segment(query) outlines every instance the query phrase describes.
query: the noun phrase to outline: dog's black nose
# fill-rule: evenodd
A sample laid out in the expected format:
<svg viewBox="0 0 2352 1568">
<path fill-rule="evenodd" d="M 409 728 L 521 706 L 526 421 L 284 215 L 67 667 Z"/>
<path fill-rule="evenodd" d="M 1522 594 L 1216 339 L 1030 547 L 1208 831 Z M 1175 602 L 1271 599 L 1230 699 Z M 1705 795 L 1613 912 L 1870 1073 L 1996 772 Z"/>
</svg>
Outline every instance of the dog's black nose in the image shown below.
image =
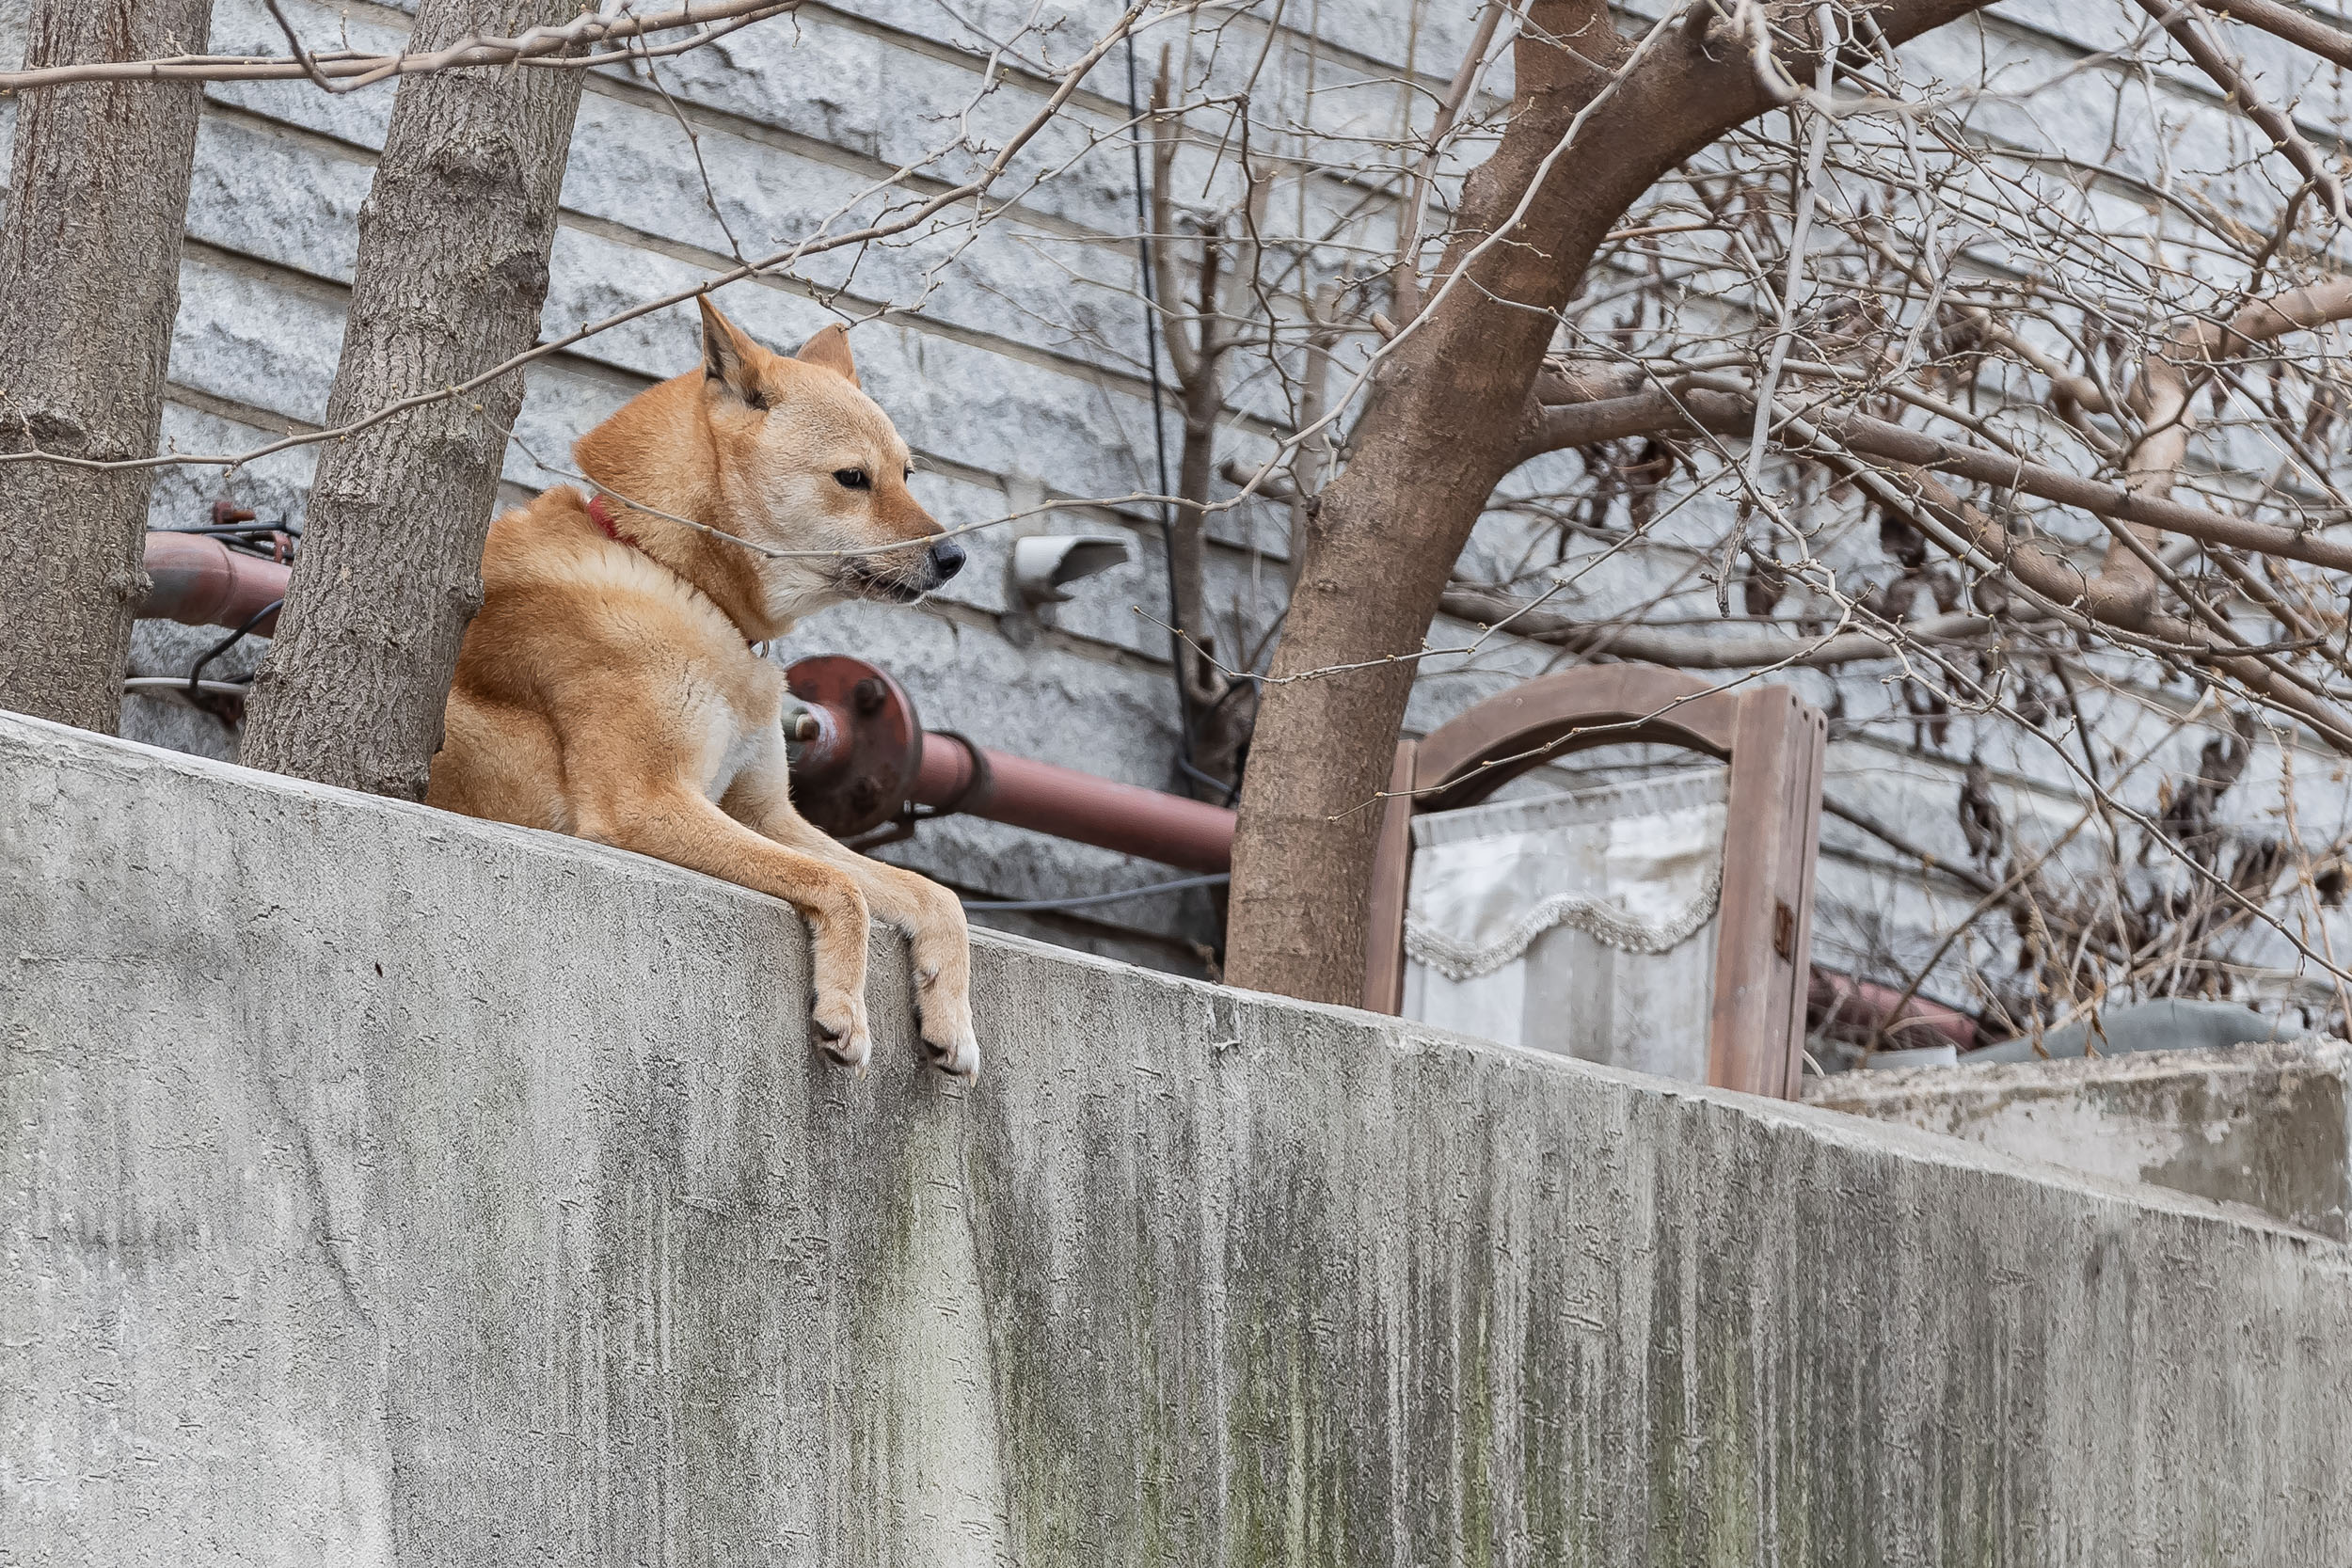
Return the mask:
<svg viewBox="0 0 2352 1568">
<path fill-rule="evenodd" d="M 962 568 L 966 558 L 964 550 L 951 539 L 942 539 L 931 546 L 928 554 L 936 582 L 943 582 L 956 575 Z"/>
</svg>

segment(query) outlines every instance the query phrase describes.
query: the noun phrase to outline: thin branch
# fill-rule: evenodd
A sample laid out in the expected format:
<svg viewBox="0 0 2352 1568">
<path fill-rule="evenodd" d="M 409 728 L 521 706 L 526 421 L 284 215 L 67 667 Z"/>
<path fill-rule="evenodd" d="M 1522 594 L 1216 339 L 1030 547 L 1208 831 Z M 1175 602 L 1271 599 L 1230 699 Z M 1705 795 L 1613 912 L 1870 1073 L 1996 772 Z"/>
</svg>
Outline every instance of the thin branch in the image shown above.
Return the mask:
<svg viewBox="0 0 2352 1568">
<path fill-rule="evenodd" d="M 1443 94 L 1399 220 L 1401 227 L 1391 276 L 1392 299 L 1399 322 L 1410 322 L 1419 311 L 1421 302 L 1419 256 L 1423 224 L 1441 155 L 1464 106 L 1483 73 L 1497 27 L 1507 8 L 1504 0 L 1487 0 L 1455 74 Z"/>
<path fill-rule="evenodd" d="M 1696 631 L 1677 632 L 1624 623 L 1616 618 L 1590 622 L 1533 610 L 1528 602 L 1474 586 L 1456 583 L 1443 592 L 1441 612 L 1484 627 L 1502 624 L 1517 636 L 1581 654 L 1604 645 L 1612 657 L 1683 669 L 1825 668 L 1897 657 L 1902 645 L 1913 641 L 1978 642 L 2006 628 L 1987 614 L 1957 613 L 1897 626 L 1888 635 L 1852 630 L 1806 640 L 1772 633 L 1724 635 Z"/>
<path fill-rule="evenodd" d="M 2319 55 L 2340 67 L 2352 68 L 2352 34 L 2314 16 L 2300 8 L 2267 0 L 2209 0 L 2209 8 L 2218 16 L 2242 23 Z"/>
<path fill-rule="evenodd" d="M 309 80 L 330 93 L 344 93 L 389 79 L 453 69 L 515 65 L 581 70 L 644 56 L 637 49 L 575 55 L 571 51 L 691 25 L 706 29 L 689 39 L 658 47 L 654 54 L 680 53 L 755 22 L 796 10 L 805 0 L 702 0 L 644 17 L 587 14 L 563 25 L 536 27 L 515 37 L 470 35 L 440 50 L 387 55 L 342 51 L 315 54 L 305 49 L 276 0 L 268 5 L 294 52 L 291 56 L 187 55 L 143 61 L 99 62 L 0 72 L 0 96 L 62 86 L 101 82 Z"/>
<path fill-rule="evenodd" d="M 2079 476 L 1859 414 L 1824 413 L 1817 421 L 1822 434 L 1853 452 L 2028 494 L 2097 515 L 2184 534 L 2206 544 L 2239 548 L 2338 570 L 2352 570 L 2352 543 L 2217 513 Z M 1693 374 L 1668 388 L 1587 404 L 1546 407 L 1530 436 L 1520 460 L 1547 451 L 1630 436 L 1700 428 L 1733 436 L 1749 435 L 1755 410 L 1752 388 L 1732 378 Z"/>
<path fill-rule="evenodd" d="M 2321 193 L 2339 224 L 2347 220 L 2344 191 L 2334 173 L 2297 131 L 2290 118 L 2265 101 L 2233 60 L 2222 52 L 2201 24 L 2203 14 L 2196 0 L 2138 0 L 2142 9 L 2154 19 L 2237 108 L 2263 132 L 2311 185 Z"/>
</svg>

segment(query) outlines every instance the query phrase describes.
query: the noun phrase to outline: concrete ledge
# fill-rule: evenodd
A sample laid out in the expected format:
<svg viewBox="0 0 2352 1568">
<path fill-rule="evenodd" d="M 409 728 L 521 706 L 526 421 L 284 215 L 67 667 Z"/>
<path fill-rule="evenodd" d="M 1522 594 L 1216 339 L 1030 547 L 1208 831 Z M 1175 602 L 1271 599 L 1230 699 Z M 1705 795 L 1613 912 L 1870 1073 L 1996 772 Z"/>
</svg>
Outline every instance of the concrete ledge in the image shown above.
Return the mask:
<svg viewBox="0 0 2352 1568">
<path fill-rule="evenodd" d="M 2250 1207 L 2280 1221 L 2344 1241 L 2352 1203 L 2352 1047 L 2342 1040 L 2314 1040 L 2080 1059 L 1843 1073 L 1808 1082 L 1806 1102 L 1975 1141 L 2019 1156 Z"/>
<path fill-rule="evenodd" d="M 821 1065 L 803 1038 L 803 940 L 787 911 L 739 890 L 624 855 L 0 717 L 0 1562 L 29 1563 L 1662 1564 L 2294 1563 L 2344 1560 L 2352 1519 L 2352 1255 L 2335 1243 L 1919 1132 L 1509 1053 L 1384 1020 L 1265 1000 L 997 940 L 977 956 L 993 1077 L 969 1093 L 914 1069 L 897 955 L 877 974 L 877 1068 L 863 1082 Z"/>
</svg>

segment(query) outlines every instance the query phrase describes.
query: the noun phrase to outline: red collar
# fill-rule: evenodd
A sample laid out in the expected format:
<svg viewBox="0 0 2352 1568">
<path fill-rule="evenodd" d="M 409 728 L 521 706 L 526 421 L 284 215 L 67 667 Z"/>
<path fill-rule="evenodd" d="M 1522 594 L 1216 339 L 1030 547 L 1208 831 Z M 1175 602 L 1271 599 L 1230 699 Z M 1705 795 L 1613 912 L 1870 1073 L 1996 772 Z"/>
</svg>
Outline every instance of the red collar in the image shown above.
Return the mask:
<svg viewBox="0 0 2352 1568">
<path fill-rule="evenodd" d="M 620 531 L 614 521 L 605 495 L 601 491 L 591 495 L 587 507 L 590 517 L 609 539 L 646 554 L 649 560 L 658 560 L 645 551 L 641 542 L 632 536 Z M 746 648 L 757 649 L 760 645 L 757 641 L 746 638 Z"/>
<path fill-rule="evenodd" d="M 637 540 L 619 531 L 614 522 L 605 496 L 600 491 L 592 495 L 587 507 L 590 517 L 609 539 L 633 547 L 642 548 Z"/>
</svg>

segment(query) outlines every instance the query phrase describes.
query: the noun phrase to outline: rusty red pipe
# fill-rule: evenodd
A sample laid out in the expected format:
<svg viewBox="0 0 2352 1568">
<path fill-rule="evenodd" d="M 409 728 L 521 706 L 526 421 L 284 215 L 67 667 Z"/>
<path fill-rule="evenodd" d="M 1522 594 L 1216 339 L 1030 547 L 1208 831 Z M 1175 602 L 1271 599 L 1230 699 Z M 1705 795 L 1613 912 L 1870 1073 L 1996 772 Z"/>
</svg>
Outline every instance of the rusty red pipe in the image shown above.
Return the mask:
<svg viewBox="0 0 2352 1568">
<path fill-rule="evenodd" d="M 974 816 L 1196 871 L 1217 872 L 1229 869 L 1236 814 L 1228 809 L 977 746 L 958 735 L 921 729 L 911 698 L 884 671 L 861 659 L 831 655 L 800 659 L 786 673 L 797 708 L 787 716 L 787 737 L 793 744 L 793 800 L 808 821 L 837 837 L 851 841 L 905 820 L 904 807 L 915 803 L 944 814 Z"/>
<path fill-rule="evenodd" d="M 926 731 L 911 799 L 935 809 L 971 815 L 1195 871 L 1218 872 L 1230 869 L 1235 812 L 1181 796 L 1125 784 L 1050 764 L 976 746 L 958 735 Z"/>
<path fill-rule="evenodd" d="M 1964 1053 L 1979 1043 L 1978 1020 L 1915 995 L 1905 999 L 1898 990 L 1816 966 L 1811 973 L 1808 998 L 1809 1023 L 1816 1033 L 1889 1050 L 1949 1043 Z"/>
<path fill-rule="evenodd" d="M 239 627 L 286 594 L 291 567 L 227 547 L 218 538 L 156 531 L 146 535 L 144 564 L 151 585 L 137 612 L 142 617 L 171 619 L 188 625 Z M 270 636 L 278 615 L 273 611 L 251 626 L 256 635 Z"/>
</svg>

